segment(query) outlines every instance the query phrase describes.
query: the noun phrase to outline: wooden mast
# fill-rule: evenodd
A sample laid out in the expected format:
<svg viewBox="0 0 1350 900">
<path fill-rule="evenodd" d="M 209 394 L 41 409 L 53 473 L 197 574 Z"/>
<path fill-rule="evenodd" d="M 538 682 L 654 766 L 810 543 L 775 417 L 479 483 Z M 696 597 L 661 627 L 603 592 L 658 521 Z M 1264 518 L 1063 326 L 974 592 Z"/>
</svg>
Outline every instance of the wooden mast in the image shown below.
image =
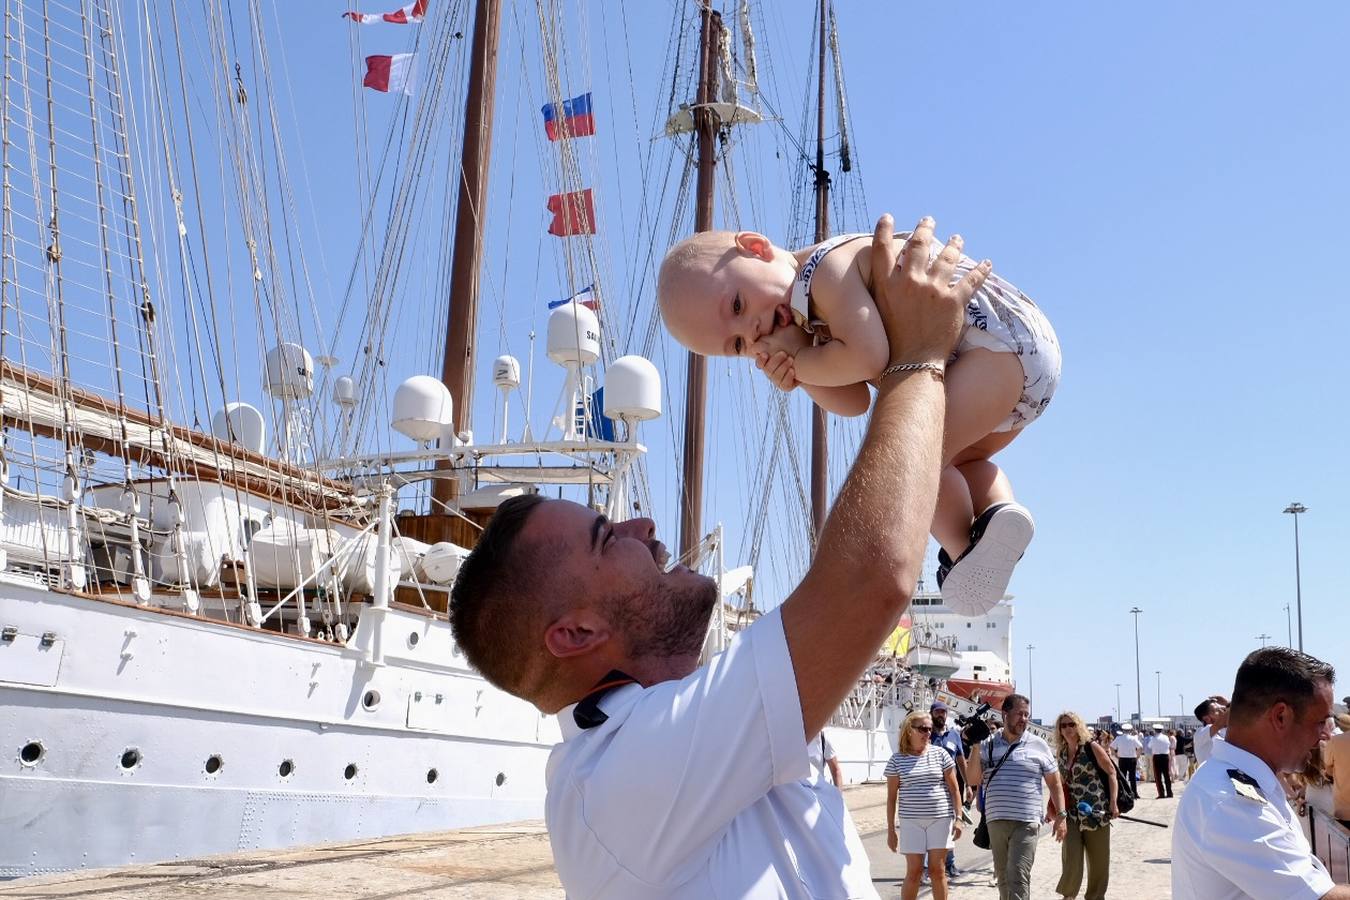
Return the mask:
<svg viewBox="0 0 1350 900">
<path fill-rule="evenodd" d="M 701 13 L 700 62 L 700 80 L 693 116 L 698 145 L 695 231 L 709 231 L 713 226 L 715 154 L 718 125 L 716 115 L 710 105 L 717 97 L 719 51 L 722 26 L 720 14 L 709 7 L 710 0 L 704 0 Z M 706 358 L 691 351 L 688 356 L 681 509 L 680 555 L 685 558 L 702 538 L 702 515 L 706 389 Z"/>
<path fill-rule="evenodd" d="M 450 302 L 442 374 L 442 379 L 454 400 L 454 428 L 456 435 L 467 426 L 472 403 L 473 339 L 475 333 L 492 131 L 500 24 L 500 0 L 477 0 L 465 110 L 461 168 L 451 271 Z M 450 479 L 439 479 L 433 483 L 433 515 L 456 496 L 456 483 Z"/>
<path fill-rule="evenodd" d="M 819 75 L 818 88 L 817 144 L 815 170 L 816 205 L 815 212 L 815 240 L 818 244 L 829 237 L 828 206 L 830 179 L 825 166 L 825 73 L 827 30 L 827 0 L 820 0 L 819 11 L 820 18 L 818 62 Z M 828 413 L 821 407 L 813 403 L 811 438 L 811 480 L 812 550 L 816 547 L 828 510 Z"/>
</svg>

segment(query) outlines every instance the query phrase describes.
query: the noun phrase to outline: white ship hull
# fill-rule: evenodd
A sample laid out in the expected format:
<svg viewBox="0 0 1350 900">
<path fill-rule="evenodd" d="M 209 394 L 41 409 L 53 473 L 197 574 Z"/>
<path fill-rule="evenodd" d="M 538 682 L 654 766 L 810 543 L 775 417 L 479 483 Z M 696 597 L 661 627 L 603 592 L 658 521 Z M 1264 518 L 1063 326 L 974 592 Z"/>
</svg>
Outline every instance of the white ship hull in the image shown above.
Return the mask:
<svg viewBox="0 0 1350 900">
<path fill-rule="evenodd" d="M 47 590 L 0 575 L 0 629 L 14 630 L 0 645 L 0 851 L 0 878 L 458 827 L 541 817 L 546 756 L 558 737 L 556 720 L 497 690 L 467 668 L 453 647 L 447 623 L 396 606 L 377 629 L 376 616 L 365 615 L 347 647 Z M 363 641 L 383 641 L 385 666 L 370 666 Z"/>
</svg>

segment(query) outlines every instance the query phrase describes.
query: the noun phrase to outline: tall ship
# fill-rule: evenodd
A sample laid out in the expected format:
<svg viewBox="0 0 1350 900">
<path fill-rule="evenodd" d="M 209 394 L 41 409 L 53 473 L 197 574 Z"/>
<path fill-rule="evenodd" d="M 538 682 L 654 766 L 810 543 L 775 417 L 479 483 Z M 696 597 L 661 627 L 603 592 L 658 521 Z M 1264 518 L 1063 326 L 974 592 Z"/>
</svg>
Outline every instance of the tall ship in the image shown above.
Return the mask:
<svg viewBox="0 0 1350 900">
<path fill-rule="evenodd" d="M 445 615 L 457 567 L 500 502 L 525 491 L 573 498 L 621 520 L 638 514 L 681 524 L 680 561 L 714 574 L 724 591 L 707 643 L 712 654 L 805 570 L 812 549 L 812 514 L 843 474 L 826 463 L 823 418 L 722 360 L 700 373 L 664 340 L 651 296 L 653 268 L 674 235 L 712 225 L 717 196 L 728 228 L 769 196 L 794 198 L 777 215 L 789 238 L 866 223 L 830 5 L 813 5 L 810 145 L 770 112 L 794 86 L 760 87 L 755 58 L 756 7 L 679 5 L 644 123 L 635 122 L 607 144 L 597 138 L 588 87 L 592 59 L 609 62 L 583 5 L 548 3 L 508 16 L 497 0 L 342 13 L 332 54 L 288 60 L 284 44 L 318 32 L 311 9 L 221 0 L 192 7 L 163 0 L 7 0 L 2 82 L 3 228 L 0 238 L 0 840 L 0 878 L 535 818 L 542 814 L 545 760 L 560 734 L 555 719 L 489 685 L 463 661 Z M 850 781 L 879 776 L 905 709 L 925 702 L 952 653 L 904 628 L 898 632 L 828 729 Z M 554 220 L 525 239 L 495 199 L 514 197 L 519 180 L 535 187 Z M 312 136 L 326 153 L 307 155 L 292 125 L 341 119 L 333 95 L 352 98 L 349 127 Z M 807 161 L 746 184 L 735 179 L 734 154 Z M 836 459 L 852 456 L 863 424 L 828 424 Z M 509 107 L 545 117 L 542 128 L 499 127 Z M 496 79 L 505 58 L 526 60 L 517 79 Z M 719 477 L 718 457 L 743 463 L 704 487 L 703 469 Z M 339 272 L 329 269 L 344 239 L 356 247 Z M 705 410 L 719 452 L 703 459 Z M 642 65 L 625 35 L 615 62 Z M 619 140 L 640 147 L 632 161 L 609 155 Z M 656 429 L 674 420 L 684 444 Z M 542 425 L 533 399 L 553 402 Z M 625 194 L 625 177 L 648 189 Z"/>
</svg>

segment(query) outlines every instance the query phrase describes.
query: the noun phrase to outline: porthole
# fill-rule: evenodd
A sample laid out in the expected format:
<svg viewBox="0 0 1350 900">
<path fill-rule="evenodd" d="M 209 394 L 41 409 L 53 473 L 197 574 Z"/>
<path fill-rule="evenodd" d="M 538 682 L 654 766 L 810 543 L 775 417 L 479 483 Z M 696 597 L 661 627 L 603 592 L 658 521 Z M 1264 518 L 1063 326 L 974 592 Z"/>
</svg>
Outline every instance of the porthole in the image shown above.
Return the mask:
<svg viewBox="0 0 1350 900">
<path fill-rule="evenodd" d="M 427 771 L 426 779 L 428 784 L 434 784 L 438 779 L 438 772 L 436 768 L 432 768 Z"/>
<path fill-rule="evenodd" d="M 290 777 L 293 773 L 295 769 L 293 761 L 289 759 L 285 759 L 280 765 L 278 771 L 279 776 L 284 779 Z"/>
<path fill-rule="evenodd" d="M 136 748 L 132 747 L 125 750 L 120 759 L 120 765 L 123 770 L 131 770 L 139 766 L 143 759 L 141 752 Z"/>
<path fill-rule="evenodd" d="M 353 763 L 349 763 L 344 770 L 344 778 L 347 780 L 351 780 L 355 778 L 359 768 Z"/>
<path fill-rule="evenodd" d="M 496 776 L 495 780 L 495 784 L 499 787 L 503 785 L 506 779 L 505 773 L 499 772 Z"/>
<path fill-rule="evenodd" d="M 408 644 L 410 648 L 415 648 L 418 644 L 420 640 L 420 635 L 416 632 L 410 632 L 408 639 Z"/>
<path fill-rule="evenodd" d="M 45 754 L 45 748 L 41 742 L 37 741 L 30 741 L 21 748 L 19 756 L 21 763 L 26 766 L 36 766 L 42 759 Z"/>
<path fill-rule="evenodd" d="M 218 754 L 213 754 L 207 758 L 204 767 L 206 774 L 211 775 L 218 774 L 223 767 L 223 758 Z"/>
<path fill-rule="evenodd" d="M 364 695 L 362 699 L 362 705 L 366 710 L 371 711 L 377 708 L 381 700 L 381 696 L 379 692 L 375 690 L 368 690 Z"/>
</svg>

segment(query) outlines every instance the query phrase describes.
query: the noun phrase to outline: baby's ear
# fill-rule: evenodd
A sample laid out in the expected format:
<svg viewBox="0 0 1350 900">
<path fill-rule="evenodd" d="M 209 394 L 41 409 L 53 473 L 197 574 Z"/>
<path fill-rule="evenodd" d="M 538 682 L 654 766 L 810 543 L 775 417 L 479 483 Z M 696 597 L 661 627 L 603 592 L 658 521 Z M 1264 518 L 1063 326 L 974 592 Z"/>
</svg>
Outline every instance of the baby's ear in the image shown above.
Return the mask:
<svg viewBox="0 0 1350 900">
<path fill-rule="evenodd" d="M 774 250 L 772 242 L 762 234 L 750 231 L 741 231 L 736 233 L 735 240 L 738 249 L 755 256 L 763 260 L 768 261 L 772 259 Z"/>
</svg>

